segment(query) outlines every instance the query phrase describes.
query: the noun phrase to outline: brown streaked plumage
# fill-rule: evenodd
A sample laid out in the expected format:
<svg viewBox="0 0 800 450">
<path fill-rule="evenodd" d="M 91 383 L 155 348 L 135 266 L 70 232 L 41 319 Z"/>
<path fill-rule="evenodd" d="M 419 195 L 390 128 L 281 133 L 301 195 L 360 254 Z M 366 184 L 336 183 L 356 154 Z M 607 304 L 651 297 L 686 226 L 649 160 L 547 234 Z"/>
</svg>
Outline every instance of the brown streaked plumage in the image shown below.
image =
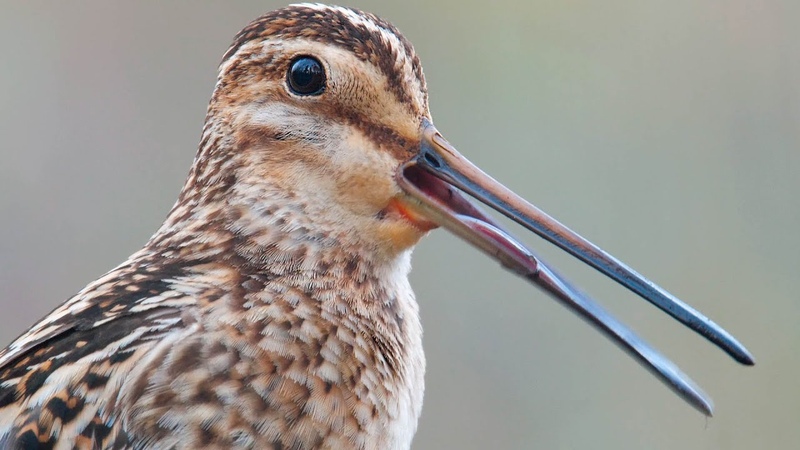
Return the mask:
<svg viewBox="0 0 800 450">
<path fill-rule="evenodd" d="M 746 350 L 715 324 L 503 188 L 457 154 L 432 126 L 421 65 L 410 43 L 388 22 L 349 8 L 302 4 L 267 13 L 240 32 L 222 60 L 195 161 L 177 201 L 160 228 L 140 251 L 72 297 L 0 353 L 0 448 L 163 449 L 213 448 L 294 449 L 409 449 L 422 407 L 425 363 L 417 305 L 408 282 L 411 247 L 437 225 L 454 232 L 522 276 L 545 288 L 621 345 L 696 408 L 710 414 L 710 402 L 691 381 L 568 284 L 464 197 L 463 190 L 598 268 L 701 333 L 742 362 L 753 363 Z M 306 57 L 318 62 L 325 78 L 321 88 L 304 94 L 293 87 L 293 67 Z"/>
</svg>

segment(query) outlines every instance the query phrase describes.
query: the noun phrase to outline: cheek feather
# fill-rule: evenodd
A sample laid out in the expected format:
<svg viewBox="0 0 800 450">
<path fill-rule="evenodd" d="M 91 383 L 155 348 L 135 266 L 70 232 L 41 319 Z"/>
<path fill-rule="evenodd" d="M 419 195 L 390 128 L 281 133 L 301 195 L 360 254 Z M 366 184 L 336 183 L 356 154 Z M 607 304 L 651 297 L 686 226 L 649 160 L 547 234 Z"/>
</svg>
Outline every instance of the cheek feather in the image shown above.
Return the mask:
<svg viewBox="0 0 800 450">
<path fill-rule="evenodd" d="M 304 146 L 322 147 L 337 139 L 341 131 L 341 127 L 336 126 L 335 122 L 327 120 L 307 109 L 282 102 L 268 102 L 249 105 L 241 110 L 237 122 L 237 128 L 243 130 L 263 129 L 260 134 L 271 137 L 271 140 L 287 142 Z"/>
<path fill-rule="evenodd" d="M 332 155 L 331 165 L 335 167 L 336 175 L 337 195 L 342 202 L 359 211 L 359 215 L 373 216 L 386 206 L 389 200 L 401 192 L 394 179 L 394 173 L 399 163 L 392 155 L 377 146 L 375 142 L 368 138 L 358 130 L 351 128 L 346 138 L 342 139 Z"/>
</svg>

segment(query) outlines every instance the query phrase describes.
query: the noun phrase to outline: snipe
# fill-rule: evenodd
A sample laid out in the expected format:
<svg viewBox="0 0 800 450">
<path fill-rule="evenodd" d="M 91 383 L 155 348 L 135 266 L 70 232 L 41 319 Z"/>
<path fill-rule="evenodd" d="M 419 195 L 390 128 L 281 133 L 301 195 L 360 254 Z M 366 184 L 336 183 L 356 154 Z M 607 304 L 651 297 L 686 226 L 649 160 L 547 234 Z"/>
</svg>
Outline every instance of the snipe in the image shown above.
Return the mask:
<svg viewBox="0 0 800 450">
<path fill-rule="evenodd" d="M 65 302 L 0 353 L 0 448 L 171 449 L 223 448 L 288 449 L 404 449 L 410 446 L 422 405 L 424 361 L 418 309 L 407 279 L 412 246 L 431 229 L 443 226 L 550 293 L 606 334 L 691 404 L 710 415 L 710 402 L 687 377 L 548 267 L 471 202 L 464 193 L 488 205 L 618 281 L 730 353 L 739 362 L 752 365 L 752 358 L 738 342 L 709 320 L 500 185 L 459 155 L 432 126 L 422 68 L 410 43 L 392 25 L 372 15 L 343 7 L 296 5 L 266 14 L 240 32 L 223 58 L 194 164 L 180 196 L 164 223 L 142 250 Z"/>
</svg>

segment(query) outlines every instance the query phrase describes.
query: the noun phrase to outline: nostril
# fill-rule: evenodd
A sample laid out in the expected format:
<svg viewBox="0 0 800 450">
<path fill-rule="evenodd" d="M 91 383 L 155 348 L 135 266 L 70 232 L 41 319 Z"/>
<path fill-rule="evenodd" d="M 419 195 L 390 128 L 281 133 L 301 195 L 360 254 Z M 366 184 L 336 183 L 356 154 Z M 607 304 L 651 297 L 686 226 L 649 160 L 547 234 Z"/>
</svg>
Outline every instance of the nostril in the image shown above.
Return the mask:
<svg viewBox="0 0 800 450">
<path fill-rule="evenodd" d="M 429 151 L 425 151 L 423 155 L 423 157 L 428 164 L 433 168 L 437 169 L 441 168 L 442 164 L 442 163 L 438 157 L 433 153 Z"/>
</svg>

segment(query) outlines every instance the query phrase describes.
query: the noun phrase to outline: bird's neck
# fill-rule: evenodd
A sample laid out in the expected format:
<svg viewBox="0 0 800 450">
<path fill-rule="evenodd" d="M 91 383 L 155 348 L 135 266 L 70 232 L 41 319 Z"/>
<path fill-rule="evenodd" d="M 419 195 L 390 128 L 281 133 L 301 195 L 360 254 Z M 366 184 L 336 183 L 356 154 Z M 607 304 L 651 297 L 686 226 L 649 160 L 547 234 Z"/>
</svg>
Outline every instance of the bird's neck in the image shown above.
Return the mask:
<svg viewBox="0 0 800 450">
<path fill-rule="evenodd" d="M 382 430 L 374 430 L 376 437 L 389 433 L 385 439 L 400 439 L 415 428 L 421 410 L 425 367 L 418 307 L 409 284 L 410 249 L 390 257 L 348 245 L 334 236 L 316 234 L 311 227 L 292 214 L 291 203 L 276 202 L 257 205 L 219 205 L 219 209 L 205 207 L 193 209 L 179 204 L 159 231 L 142 251 L 143 258 L 175 262 L 186 267 L 178 271 L 192 276 L 180 277 L 173 289 L 212 300 L 197 315 L 197 325 L 205 328 L 214 345 L 222 345 L 253 359 L 243 364 L 259 374 L 259 359 L 282 335 L 288 339 L 281 344 L 293 350 L 285 355 L 288 368 L 295 357 L 325 360 L 319 376 L 373 408 L 381 419 L 374 422 Z M 252 336 L 264 337 L 264 346 Z"/>
<path fill-rule="evenodd" d="M 388 280 L 407 277 L 412 247 L 391 253 L 371 245 L 354 229 L 319 221 L 305 210 L 308 206 L 290 193 L 264 184 L 247 196 L 224 198 L 205 193 L 184 191 L 163 224 L 146 245 L 145 251 L 173 259 L 188 261 L 227 260 L 243 273 L 306 274 L 334 274 L 348 280 L 355 278 L 366 279 L 371 278 Z"/>
</svg>

